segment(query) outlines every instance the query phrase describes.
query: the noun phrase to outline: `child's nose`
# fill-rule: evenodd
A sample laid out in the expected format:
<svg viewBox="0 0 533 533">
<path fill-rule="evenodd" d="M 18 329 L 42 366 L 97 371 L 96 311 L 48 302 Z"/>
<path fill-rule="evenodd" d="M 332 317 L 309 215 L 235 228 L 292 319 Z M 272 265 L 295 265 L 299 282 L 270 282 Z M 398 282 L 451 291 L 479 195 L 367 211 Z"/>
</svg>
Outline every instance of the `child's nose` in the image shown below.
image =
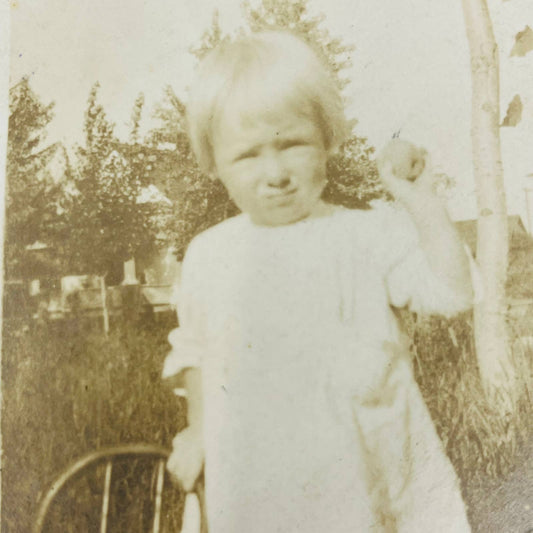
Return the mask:
<svg viewBox="0 0 533 533">
<path fill-rule="evenodd" d="M 290 176 L 286 168 L 283 164 L 279 156 L 274 153 L 266 158 L 264 162 L 265 166 L 264 170 L 266 179 L 269 186 L 279 188 L 286 188 L 290 183 Z"/>
</svg>

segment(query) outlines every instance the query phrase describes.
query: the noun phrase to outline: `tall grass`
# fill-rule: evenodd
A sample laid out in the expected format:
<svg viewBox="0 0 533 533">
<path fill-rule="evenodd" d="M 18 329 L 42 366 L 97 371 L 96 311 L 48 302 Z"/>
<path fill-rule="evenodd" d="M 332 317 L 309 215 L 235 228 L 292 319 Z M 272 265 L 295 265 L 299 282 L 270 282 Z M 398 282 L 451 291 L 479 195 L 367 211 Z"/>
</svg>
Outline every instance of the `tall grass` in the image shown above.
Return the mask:
<svg viewBox="0 0 533 533">
<path fill-rule="evenodd" d="M 512 413 L 506 412 L 488 400 L 483 390 L 474 349 L 472 317 L 469 313 L 452 320 L 436 318 L 418 320 L 410 315 L 406 321 L 413 340 L 415 375 L 438 432 L 449 456 L 466 488 L 484 478 L 501 478 L 511 472 L 516 465 L 519 448 L 533 436 L 531 424 L 533 409 L 531 394 L 533 390 L 533 352 L 526 350 L 516 351 L 514 363 L 519 379 L 515 384 L 517 401 Z"/>
<path fill-rule="evenodd" d="M 147 328 L 126 326 L 116 327 L 107 338 L 100 331 L 83 327 L 74 321 L 57 326 L 29 327 L 22 323 L 8 323 L 4 329 L 2 426 L 4 451 L 2 479 L 2 532 L 29 532 L 39 498 L 60 471 L 84 453 L 102 447 L 139 441 L 169 446 L 174 435 L 185 424 L 185 405 L 160 380 L 163 361 L 168 349 L 166 335 L 173 324 L 151 324 Z M 416 377 L 447 452 L 462 480 L 466 496 L 485 479 L 501 478 L 515 467 L 520 445 L 531 437 L 530 421 L 533 414 L 531 399 L 531 352 L 522 354 L 520 371 L 526 385 L 514 413 L 505 417 L 486 401 L 480 381 L 472 344 L 472 324 L 469 314 L 450 321 L 435 318 L 420 320 L 406 314 L 405 321 L 413 342 L 412 347 Z"/>
</svg>

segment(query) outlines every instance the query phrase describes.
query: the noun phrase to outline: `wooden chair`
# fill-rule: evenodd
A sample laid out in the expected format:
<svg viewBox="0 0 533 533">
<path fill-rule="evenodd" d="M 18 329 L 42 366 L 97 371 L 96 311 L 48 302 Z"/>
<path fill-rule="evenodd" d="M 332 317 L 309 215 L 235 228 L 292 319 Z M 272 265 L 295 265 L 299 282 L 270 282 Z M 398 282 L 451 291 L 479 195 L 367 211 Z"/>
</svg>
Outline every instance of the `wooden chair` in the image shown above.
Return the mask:
<svg viewBox="0 0 533 533">
<path fill-rule="evenodd" d="M 172 484 L 164 468 L 170 452 L 157 446 L 142 444 L 134 444 L 99 450 L 86 455 L 75 462 L 59 475 L 41 501 L 34 524 L 33 533 L 53 532 L 58 533 L 110 533 L 114 531 L 129 533 L 207 533 L 204 506 L 203 484 L 198 482 L 196 494 L 186 495 Z M 184 512 L 186 501 L 188 518 L 184 520 Z M 191 516 L 191 512 L 200 516 Z"/>
</svg>

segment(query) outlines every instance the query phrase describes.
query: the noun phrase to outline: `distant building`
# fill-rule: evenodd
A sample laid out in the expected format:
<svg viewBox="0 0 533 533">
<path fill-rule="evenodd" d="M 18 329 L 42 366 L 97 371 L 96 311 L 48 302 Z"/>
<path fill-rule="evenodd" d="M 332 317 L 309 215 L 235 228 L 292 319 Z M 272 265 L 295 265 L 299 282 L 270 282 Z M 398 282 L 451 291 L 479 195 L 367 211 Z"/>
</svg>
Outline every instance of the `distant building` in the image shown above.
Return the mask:
<svg viewBox="0 0 533 533">
<path fill-rule="evenodd" d="M 526 242 L 529 241 L 533 243 L 533 238 L 529 235 L 523 222 L 519 215 L 509 215 L 508 220 L 509 248 L 512 250 L 522 245 Z M 471 220 L 455 221 L 455 225 L 459 232 L 463 240 L 470 248 L 474 256 L 476 255 L 477 239 L 477 219 Z"/>
<path fill-rule="evenodd" d="M 509 317 L 512 321 L 512 326 L 516 331 L 517 336 L 521 337 L 533 335 L 533 238 L 528 232 L 520 216 L 511 214 L 508 218 L 509 248 L 509 263 L 507 285 L 507 298 Z M 469 247 L 475 257 L 477 242 L 477 220 L 457 221 L 455 224 L 463 240 Z"/>
</svg>

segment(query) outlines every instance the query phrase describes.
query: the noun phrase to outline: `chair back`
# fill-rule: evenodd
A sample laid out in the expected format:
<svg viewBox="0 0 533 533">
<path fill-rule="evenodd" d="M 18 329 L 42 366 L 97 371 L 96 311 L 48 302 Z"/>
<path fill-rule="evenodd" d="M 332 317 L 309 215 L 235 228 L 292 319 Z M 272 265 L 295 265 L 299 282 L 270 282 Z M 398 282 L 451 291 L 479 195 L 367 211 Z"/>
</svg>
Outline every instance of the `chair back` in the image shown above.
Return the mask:
<svg viewBox="0 0 533 533">
<path fill-rule="evenodd" d="M 115 531 L 133 533 L 207 533 L 204 506 L 203 483 L 198 483 L 196 492 L 197 502 L 192 501 L 195 497 L 184 493 L 174 486 L 165 470 L 165 465 L 170 451 L 157 446 L 144 444 L 133 444 L 124 446 L 102 449 L 88 454 L 76 461 L 57 477 L 41 501 L 34 524 L 33 533 L 56 532 L 76 533 L 80 532 L 111 533 Z M 184 513 L 186 502 L 189 509 Z M 191 513 L 199 516 L 191 518 Z"/>
</svg>

